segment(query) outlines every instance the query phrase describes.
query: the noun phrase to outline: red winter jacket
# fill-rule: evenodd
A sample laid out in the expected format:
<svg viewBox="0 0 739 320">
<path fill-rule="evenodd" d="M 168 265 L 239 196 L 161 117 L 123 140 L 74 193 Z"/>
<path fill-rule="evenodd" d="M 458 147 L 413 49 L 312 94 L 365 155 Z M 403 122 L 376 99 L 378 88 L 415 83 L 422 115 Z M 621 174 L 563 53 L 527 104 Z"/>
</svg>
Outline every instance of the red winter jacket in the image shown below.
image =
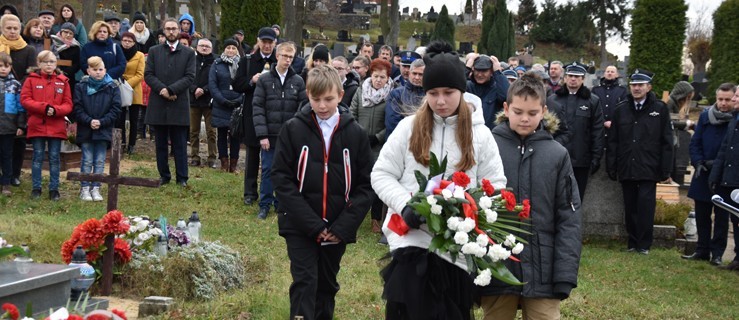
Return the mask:
<svg viewBox="0 0 739 320">
<path fill-rule="evenodd" d="M 37 70 L 28 74 L 21 91 L 21 104 L 27 110 L 28 116 L 27 138 L 39 137 L 67 139 L 66 125 L 64 117 L 73 111 L 73 103 L 68 78 L 59 71 L 52 75 L 42 74 Z M 52 117 L 47 116 L 47 106 L 49 105 L 55 109 L 55 113 Z"/>
</svg>

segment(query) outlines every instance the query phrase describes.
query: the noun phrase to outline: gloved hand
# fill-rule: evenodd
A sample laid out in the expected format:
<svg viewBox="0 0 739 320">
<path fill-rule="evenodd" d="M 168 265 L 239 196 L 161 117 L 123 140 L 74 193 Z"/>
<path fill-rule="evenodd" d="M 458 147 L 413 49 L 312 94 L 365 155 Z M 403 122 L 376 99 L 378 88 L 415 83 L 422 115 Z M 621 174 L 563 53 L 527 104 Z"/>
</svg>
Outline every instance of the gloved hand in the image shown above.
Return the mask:
<svg viewBox="0 0 739 320">
<path fill-rule="evenodd" d="M 712 168 L 714 161 L 715 160 L 708 160 L 704 162 L 704 166 L 710 171 Z"/>
<path fill-rule="evenodd" d="M 705 166 L 706 162 L 704 161 L 699 161 L 694 165 L 695 171 L 695 175 L 694 173 L 695 178 L 699 178 L 701 176 L 702 172 L 710 170 Z"/>
<path fill-rule="evenodd" d="M 709 182 L 709 188 L 711 192 L 711 193 L 716 194 L 718 190 L 717 191 L 718 185 L 718 183 L 714 182 Z"/>
<path fill-rule="evenodd" d="M 609 179 L 611 179 L 613 181 L 617 181 L 617 172 L 615 171 L 609 171 L 608 174 Z"/>
<path fill-rule="evenodd" d="M 239 100 L 227 100 L 225 104 L 227 107 L 232 108 L 236 108 L 240 106 L 241 105 L 241 101 Z"/>
<path fill-rule="evenodd" d="M 600 162 L 598 161 L 592 161 L 590 168 L 590 174 L 593 175 L 600 169 Z"/>
<path fill-rule="evenodd" d="M 374 147 L 379 144 L 379 139 L 373 134 L 368 134 L 368 136 L 371 148 L 372 147 Z"/>
<path fill-rule="evenodd" d="M 411 206 L 405 206 L 401 212 L 401 215 L 403 219 L 410 228 L 417 229 L 424 223 L 426 223 L 426 219 L 415 212 Z"/>
</svg>

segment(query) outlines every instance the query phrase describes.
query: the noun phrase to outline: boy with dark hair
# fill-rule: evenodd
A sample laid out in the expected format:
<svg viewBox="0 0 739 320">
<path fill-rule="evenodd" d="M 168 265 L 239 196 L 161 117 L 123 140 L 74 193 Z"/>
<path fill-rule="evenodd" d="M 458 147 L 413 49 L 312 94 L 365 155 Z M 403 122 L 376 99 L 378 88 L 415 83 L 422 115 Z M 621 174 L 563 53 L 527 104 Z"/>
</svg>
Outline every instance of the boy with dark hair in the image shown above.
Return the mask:
<svg viewBox="0 0 739 320">
<path fill-rule="evenodd" d="M 372 158 L 367 134 L 352 117 L 348 109 L 340 103 L 343 91 L 338 72 L 327 64 L 312 69 L 309 73 L 306 88 L 309 104 L 304 105 L 293 118 L 284 123 L 277 140 L 272 172 L 272 178 L 279 203 L 278 214 L 279 234 L 285 238 L 293 281 L 290 287 L 290 319 L 333 319 L 335 296 L 339 289 L 337 280 L 341 259 L 348 243 L 356 242 L 356 233 L 370 207 L 372 196 L 370 181 Z"/>
<path fill-rule="evenodd" d="M 12 59 L 9 54 L 0 51 L 0 93 L 2 96 L 0 98 L 0 171 L 2 171 L 2 175 L 0 175 L 0 188 L 3 195 L 8 196 L 12 195 L 10 188 L 11 180 L 13 176 L 12 164 L 13 156 L 13 145 L 15 137 L 23 135 L 26 127 L 26 114 L 20 102 L 21 83 L 15 78 L 12 72 Z"/>
<path fill-rule="evenodd" d="M 510 86 L 504 106 L 504 113 L 499 116 L 493 134 L 499 149 L 507 181 L 507 188 L 511 188 L 518 199 L 531 199 L 530 226 L 525 227 L 530 234 L 517 234 L 529 243 L 519 255 L 521 262 L 507 262 L 508 269 L 525 284 L 521 286 L 507 285 L 497 279 L 481 290 L 481 303 L 484 313 L 484 319 L 514 319 L 519 305 L 522 309 L 524 319 L 540 318 L 560 319 L 560 301 L 569 297 L 571 290 L 577 286 L 577 278 L 581 248 L 581 227 L 580 200 L 575 179 L 567 150 L 553 139 L 552 133 L 557 131 L 559 121 L 547 111 L 544 85 L 539 77 L 529 72 Z"/>
</svg>

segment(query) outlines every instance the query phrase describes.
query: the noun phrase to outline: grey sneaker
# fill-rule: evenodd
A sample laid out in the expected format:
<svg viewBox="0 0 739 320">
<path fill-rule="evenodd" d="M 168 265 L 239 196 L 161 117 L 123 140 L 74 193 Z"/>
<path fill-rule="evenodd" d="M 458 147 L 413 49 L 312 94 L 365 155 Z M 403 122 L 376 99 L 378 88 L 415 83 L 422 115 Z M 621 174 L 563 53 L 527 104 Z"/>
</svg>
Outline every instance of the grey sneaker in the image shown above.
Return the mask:
<svg viewBox="0 0 739 320">
<path fill-rule="evenodd" d="M 93 199 L 90 192 L 90 187 L 82 187 L 80 191 L 80 199 L 83 201 L 93 201 Z"/>
<path fill-rule="evenodd" d="M 93 201 L 102 201 L 103 199 L 102 195 L 100 193 L 100 188 L 98 187 L 93 187 L 91 191 L 90 190 L 91 196 Z"/>
</svg>

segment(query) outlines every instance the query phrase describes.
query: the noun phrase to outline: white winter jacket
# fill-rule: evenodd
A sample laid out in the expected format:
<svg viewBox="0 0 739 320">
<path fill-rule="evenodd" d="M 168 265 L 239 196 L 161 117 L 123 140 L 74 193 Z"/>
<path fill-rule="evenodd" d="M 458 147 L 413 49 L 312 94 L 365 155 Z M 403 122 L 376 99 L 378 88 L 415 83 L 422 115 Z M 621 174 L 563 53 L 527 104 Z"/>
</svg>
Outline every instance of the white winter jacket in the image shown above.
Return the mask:
<svg viewBox="0 0 739 320">
<path fill-rule="evenodd" d="M 424 223 L 420 229 L 412 229 L 404 236 L 397 235 L 387 227 L 392 215 L 399 214 L 419 188 L 414 172 L 418 170 L 427 176 L 430 169 L 416 162 L 408 147 L 415 115 L 403 119 L 398 125 L 383 147 L 371 173 L 371 181 L 373 189 L 388 207 L 388 213 L 383 224 L 383 231 L 387 238 L 390 251 L 410 246 L 428 248 L 432 237 Z M 507 183 L 497 145 L 490 130 L 484 124 L 481 100 L 476 96 L 465 93 L 464 98 L 474 111 L 472 116 L 473 130 L 473 143 L 476 165 L 465 172 L 471 179 L 470 187 L 474 187 L 482 179 L 489 179 L 496 189 L 504 189 Z M 444 177 L 448 179 L 456 171 L 455 166 L 461 158 L 461 152 L 456 142 L 457 115 L 444 118 L 434 115 L 434 126 L 431 150 L 441 161 L 446 154 L 448 161 L 446 172 Z M 465 259 L 457 259 L 456 265 L 467 271 Z M 452 263 L 449 254 L 439 254 L 444 259 Z"/>
</svg>

